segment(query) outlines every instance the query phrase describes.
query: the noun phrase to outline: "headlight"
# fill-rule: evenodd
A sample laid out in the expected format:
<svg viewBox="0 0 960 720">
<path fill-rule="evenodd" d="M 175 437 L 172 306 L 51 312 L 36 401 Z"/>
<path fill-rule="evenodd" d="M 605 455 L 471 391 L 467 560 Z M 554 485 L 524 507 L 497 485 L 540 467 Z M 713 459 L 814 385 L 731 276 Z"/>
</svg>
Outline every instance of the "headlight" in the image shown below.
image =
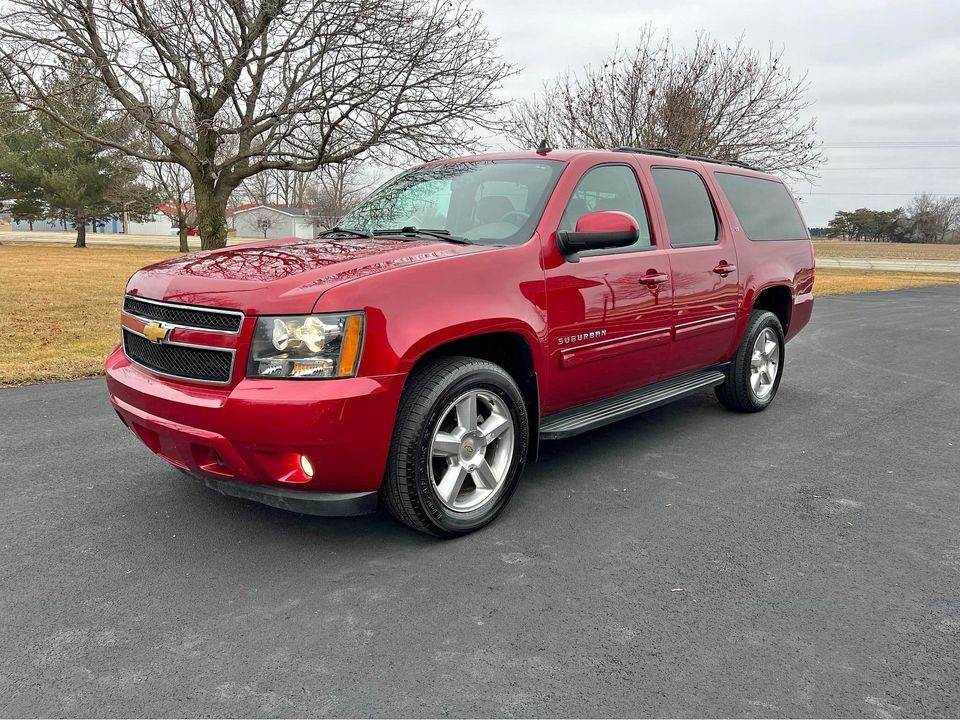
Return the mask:
<svg viewBox="0 0 960 720">
<path fill-rule="evenodd" d="M 363 334 L 364 318 L 362 313 L 339 314 L 258 318 L 250 353 L 248 377 L 307 378 L 354 377 L 358 366 Z"/>
</svg>

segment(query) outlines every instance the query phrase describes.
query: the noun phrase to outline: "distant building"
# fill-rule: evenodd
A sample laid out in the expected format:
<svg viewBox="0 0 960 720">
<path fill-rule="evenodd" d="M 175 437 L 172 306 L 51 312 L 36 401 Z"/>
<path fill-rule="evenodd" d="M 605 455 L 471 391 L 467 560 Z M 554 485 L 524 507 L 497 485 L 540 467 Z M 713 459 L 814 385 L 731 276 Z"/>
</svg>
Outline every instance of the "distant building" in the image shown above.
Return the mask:
<svg viewBox="0 0 960 720">
<path fill-rule="evenodd" d="M 12 230 L 19 232 L 27 232 L 31 231 L 40 232 L 70 232 L 74 229 L 71 224 L 65 221 L 53 219 L 42 219 L 33 221 L 31 229 L 31 223 L 25 220 L 16 221 L 12 223 Z M 93 228 L 92 223 L 87 223 L 87 231 L 109 234 L 118 233 L 122 231 L 120 219 L 116 217 L 111 217 L 105 222 L 98 223 L 97 228 Z"/>
<path fill-rule="evenodd" d="M 238 237 L 278 239 L 292 237 L 308 239 L 315 237 L 318 228 L 317 219 L 310 208 L 267 205 L 244 205 L 232 211 L 232 225 Z"/>
<path fill-rule="evenodd" d="M 162 209 L 159 208 L 154 214 L 140 221 L 129 220 L 128 225 L 128 234 L 160 236 L 178 236 L 178 229 L 175 220 Z"/>
<path fill-rule="evenodd" d="M 154 213 L 141 220 L 137 221 L 130 219 L 128 223 L 128 234 L 141 235 L 162 236 L 166 237 L 178 235 L 178 229 L 175 218 L 176 214 L 175 207 L 169 204 L 161 204 L 156 209 Z M 30 223 L 26 221 L 13 222 L 11 229 L 17 231 L 28 231 L 32 230 L 37 232 L 64 231 L 69 231 L 73 229 L 71 224 L 61 220 L 43 219 L 34 221 L 31 228 Z M 92 223 L 87 224 L 87 231 L 105 234 L 123 234 L 123 224 L 122 217 L 118 215 L 99 221 L 96 228 L 92 228 Z"/>
</svg>

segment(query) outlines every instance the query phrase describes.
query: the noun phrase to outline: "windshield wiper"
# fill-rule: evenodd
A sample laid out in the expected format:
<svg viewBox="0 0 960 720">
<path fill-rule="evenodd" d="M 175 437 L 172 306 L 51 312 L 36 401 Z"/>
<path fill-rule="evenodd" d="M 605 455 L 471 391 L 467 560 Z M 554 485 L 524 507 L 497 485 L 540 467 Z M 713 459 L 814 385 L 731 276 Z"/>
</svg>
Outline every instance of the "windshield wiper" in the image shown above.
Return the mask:
<svg viewBox="0 0 960 720">
<path fill-rule="evenodd" d="M 373 232 L 373 236 L 402 235 L 415 235 L 423 237 L 428 237 L 454 243 L 467 245 L 472 244 L 466 239 L 458 236 L 452 235 L 447 230 L 436 230 L 420 229 L 413 226 L 405 226 L 398 229 L 389 229 L 377 230 Z"/>
<path fill-rule="evenodd" d="M 367 238 L 373 238 L 375 235 L 363 230 L 335 227 L 320 233 L 317 237 L 319 238 L 337 234 Z"/>
</svg>

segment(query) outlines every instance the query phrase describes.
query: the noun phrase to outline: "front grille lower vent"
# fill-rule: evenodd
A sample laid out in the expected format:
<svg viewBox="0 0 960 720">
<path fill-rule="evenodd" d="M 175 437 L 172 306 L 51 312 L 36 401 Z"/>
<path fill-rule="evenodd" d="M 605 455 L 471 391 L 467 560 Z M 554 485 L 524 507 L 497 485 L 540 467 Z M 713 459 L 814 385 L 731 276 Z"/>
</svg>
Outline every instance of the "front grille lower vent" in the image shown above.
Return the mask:
<svg viewBox="0 0 960 720">
<path fill-rule="evenodd" d="M 158 321 L 190 328 L 235 333 L 240 331 L 244 315 L 237 311 L 226 311 L 184 306 L 154 302 L 148 302 L 132 296 L 125 296 L 123 306 L 125 312 L 143 319 Z"/>
<path fill-rule="evenodd" d="M 233 352 L 214 349 L 191 347 L 174 344 L 157 344 L 125 328 L 122 335 L 125 353 L 132 361 L 156 372 L 185 379 L 216 383 L 226 383 L 230 380 L 233 362 Z"/>
</svg>

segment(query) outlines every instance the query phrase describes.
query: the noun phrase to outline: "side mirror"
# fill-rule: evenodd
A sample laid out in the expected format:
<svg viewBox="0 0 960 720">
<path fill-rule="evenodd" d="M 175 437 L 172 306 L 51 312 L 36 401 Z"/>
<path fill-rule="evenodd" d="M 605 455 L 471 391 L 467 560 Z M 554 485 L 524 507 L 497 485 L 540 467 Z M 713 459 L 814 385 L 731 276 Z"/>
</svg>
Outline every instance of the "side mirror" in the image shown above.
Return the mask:
<svg viewBox="0 0 960 720">
<path fill-rule="evenodd" d="M 618 211 L 598 211 L 585 214 L 578 219 L 575 231 L 558 231 L 557 236 L 559 250 L 565 259 L 571 262 L 578 262 L 578 252 L 591 250 L 627 247 L 637 242 L 639 238 L 639 227 L 635 219 L 627 213 Z"/>
</svg>

